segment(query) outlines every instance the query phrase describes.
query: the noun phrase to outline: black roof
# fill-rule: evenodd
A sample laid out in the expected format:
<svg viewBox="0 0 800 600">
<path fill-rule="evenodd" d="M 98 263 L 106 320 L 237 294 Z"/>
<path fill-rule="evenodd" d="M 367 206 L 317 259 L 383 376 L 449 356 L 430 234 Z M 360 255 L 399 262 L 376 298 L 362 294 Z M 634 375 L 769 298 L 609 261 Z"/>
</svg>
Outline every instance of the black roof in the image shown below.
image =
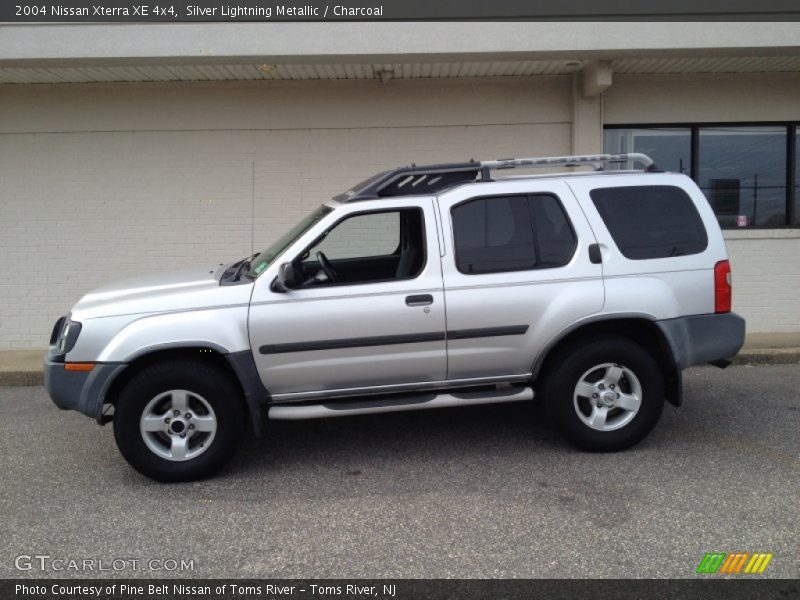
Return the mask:
<svg viewBox="0 0 800 600">
<path fill-rule="evenodd" d="M 474 181 L 481 170 L 481 163 L 474 161 L 459 163 L 449 163 L 429 165 L 412 165 L 381 172 L 354 186 L 350 190 L 334 197 L 336 201 L 347 202 L 396 196 L 433 194 L 459 183 Z"/>
</svg>

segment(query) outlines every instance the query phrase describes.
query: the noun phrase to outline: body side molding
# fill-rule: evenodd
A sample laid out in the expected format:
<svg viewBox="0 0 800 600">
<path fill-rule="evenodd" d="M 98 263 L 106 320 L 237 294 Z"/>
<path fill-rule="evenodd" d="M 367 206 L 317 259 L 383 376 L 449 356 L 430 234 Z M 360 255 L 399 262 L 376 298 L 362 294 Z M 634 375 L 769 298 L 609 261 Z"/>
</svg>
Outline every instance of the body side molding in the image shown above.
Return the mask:
<svg viewBox="0 0 800 600">
<path fill-rule="evenodd" d="M 529 325 L 514 325 L 488 328 L 455 330 L 444 332 L 430 332 L 411 334 L 337 339 L 316 341 L 263 345 L 259 349 L 260 354 L 273 354 L 338 349 L 416 343 L 450 340 L 457 340 L 515 335 L 523 335 L 528 331 Z"/>
</svg>

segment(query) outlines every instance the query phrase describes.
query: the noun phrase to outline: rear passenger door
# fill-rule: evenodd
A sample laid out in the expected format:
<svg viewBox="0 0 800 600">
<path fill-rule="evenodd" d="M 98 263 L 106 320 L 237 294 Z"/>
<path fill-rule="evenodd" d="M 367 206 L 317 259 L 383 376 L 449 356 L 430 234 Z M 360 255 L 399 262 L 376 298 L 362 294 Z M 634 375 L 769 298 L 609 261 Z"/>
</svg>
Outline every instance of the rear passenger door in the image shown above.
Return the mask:
<svg viewBox="0 0 800 600">
<path fill-rule="evenodd" d="M 475 195 L 477 185 L 445 194 L 438 200 L 444 223 L 445 252 L 443 267 L 447 313 L 448 379 L 461 379 L 524 374 L 530 372 L 534 360 L 547 343 L 575 322 L 601 310 L 604 299 L 601 265 L 590 262 L 588 246 L 595 242 L 594 236 L 573 194 L 564 183 L 556 181 L 489 183 L 480 187 L 481 194 Z"/>
</svg>

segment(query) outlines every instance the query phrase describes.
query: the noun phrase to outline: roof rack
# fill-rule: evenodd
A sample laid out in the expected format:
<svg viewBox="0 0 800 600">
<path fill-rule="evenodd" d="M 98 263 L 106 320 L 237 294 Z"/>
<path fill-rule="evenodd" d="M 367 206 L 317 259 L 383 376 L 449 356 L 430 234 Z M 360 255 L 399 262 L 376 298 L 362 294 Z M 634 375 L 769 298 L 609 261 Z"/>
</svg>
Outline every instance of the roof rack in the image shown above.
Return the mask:
<svg viewBox="0 0 800 600">
<path fill-rule="evenodd" d="M 347 192 L 334 197 L 334 200 L 344 202 L 409 195 L 433 194 L 459 183 L 478 181 L 491 181 L 490 171 L 500 169 L 525 168 L 545 168 L 555 166 L 571 167 L 590 166 L 599 171 L 605 170 L 609 165 L 628 163 L 641 163 L 647 172 L 657 171 L 654 161 L 648 156 L 640 153 L 627 153 L 525 158 L 513 158 L 484 161 L 471 160 L 463 163 L 450 163 L 418 166 L 414 164 L 379 173 L 355 186 Z"/>
</svg>

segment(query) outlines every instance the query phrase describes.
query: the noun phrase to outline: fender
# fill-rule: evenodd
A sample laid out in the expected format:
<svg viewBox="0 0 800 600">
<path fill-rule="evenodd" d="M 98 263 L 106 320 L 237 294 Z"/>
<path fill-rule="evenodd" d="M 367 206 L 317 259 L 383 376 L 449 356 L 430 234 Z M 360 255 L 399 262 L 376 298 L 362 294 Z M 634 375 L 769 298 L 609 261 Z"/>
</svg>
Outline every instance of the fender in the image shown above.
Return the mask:
<svg viewBox="0 0 800 600">
<path fill-rule="evenodd" d="M 137 319 L 124 326 L 100 352 L 97 361 L 104 363 L 127 364 L 145 355 L 164 350 L 201 347 L 213 349 L 225 358 L 240 383 L 256 435 L 260 436 L 262 431 L 261 404 L 269 399 L 269 393 L 261 382 L 250 348 L 247 327 L 248 306 L 235 306 L 200 310 L 150 315 Z M 99 407 L 104 399 L 99 399 Z"/>
<path fill-rule="evenodd" d="M 144 316 L 125 325 L 100 352 L 96 360 L 100 362 L 128 363 L 140 356 L 158 350 L 174 348 L 203 346 L 212 348 L 224 354 L 250 350 L 247 322 L 248 307 L 244 306 L 237 306 L 179 312 L 161 313 Z"/>
<path fill-rule="evenodd" d="M 655 324 L 656 319 L 652 315 L 647 313 L 624 312 L 609 314 L 595 314 L 575 322 L 558 332 L 539 353 L 534 360 L 530 371 L 534 379 L 537 377 L 544 361 L 552 350 L 566 338 L 571 334 L 588 325 L 600 323 L 607 321 L 630 319 L 646 320 Z"/>
<path fill-rule="evenodd" d="M 249 411 L 254 432 L 257 437 L 261 437 L 263 430 L 262 405 L 270 400 L 270 395 L 268 391 L 263 385 L 256 366 L 252 352 L 248 350 L 230 353 L 224 355 L 240 382 Z"/>
<path fill-rule="evenodd" d="M 669 402 L 678 408 L 682 403 L 682 366 L 675 355 L 673 346 L 666 337 L 656 318 L 652 314 L 642 313 L 621 312 L 610 314 L 594 315 L 581 320 L 565 328 L 548 343 L 536 358 L 531 368 L 532 378 L 535 381 L 539 374 L 544 363 L 552 351 L 568 337 L 586 327 L 601 326 L 605 323 L 622 320 L 646 322 L 652 325 L 647 335 L 654 335 L 658 339 L 664 358 L 662 368 L 667 386 L 666 397 Z"/>
</svg>

